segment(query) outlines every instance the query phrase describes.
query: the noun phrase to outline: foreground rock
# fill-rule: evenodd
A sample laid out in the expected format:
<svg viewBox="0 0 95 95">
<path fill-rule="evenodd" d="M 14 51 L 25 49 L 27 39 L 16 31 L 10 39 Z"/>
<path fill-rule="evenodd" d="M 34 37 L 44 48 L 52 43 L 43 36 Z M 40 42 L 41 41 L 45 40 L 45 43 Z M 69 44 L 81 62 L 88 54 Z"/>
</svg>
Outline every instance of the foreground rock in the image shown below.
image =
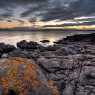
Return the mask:
<svg viewBox="0 0 95 95">
<path fill-rule="evenodd" d="M 80 54 L 79 54 L 77 55 L 61 56 L 62 57 L 57 58 L 59 57 L 54 57 L 47 59 L 49 58 L 39 58 L 37 62 L 38 62 L 39 66 L 44 70 L 45 74 L 48 79 L 56 81 L 60 89 L 61 94 L 64 95 L 95 95 L 95 84 L 94 86 L 95 82 L 95 56 L 93 55 L 86 54 L 88 55 Z"/>
<path fill-rule="evenodd" d="M 24 58 L 14 57 L 15 58 L 4 59 L 0 60 L 0 93 L 1 93 L 0 95 L 59 95 L 59 93 L 57 87 L 56 87 L 54 82 L 51 80 L 47 80 L 42 72 L 39 67 L 35 64 L 34 63 L 34 62 L 28 59 Z"/>
</svg>

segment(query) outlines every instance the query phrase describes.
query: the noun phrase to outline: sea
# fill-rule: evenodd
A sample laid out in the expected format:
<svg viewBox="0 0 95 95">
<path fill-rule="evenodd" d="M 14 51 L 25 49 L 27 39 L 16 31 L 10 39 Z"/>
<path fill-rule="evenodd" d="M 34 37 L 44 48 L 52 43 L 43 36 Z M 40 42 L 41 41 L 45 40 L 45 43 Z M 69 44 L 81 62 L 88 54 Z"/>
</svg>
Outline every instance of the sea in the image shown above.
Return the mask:
<svg viewBox="0 0 95 95">
<path fill-rule="evenodd" d="M 16 43 L 22 40 L 33 41 L 40 43 L 40 41 L 44 40 L 48 40 L 51 42 L 48 44 L 52 45 L 54 44 L 52 43 L 63 38 L 67 38 L 65 37 L 77 34 L 84 34 L 95 33 L 95 31 L 62 31 L 58 30 L 60 31 L 56 30 L 58 31 L 0 31 L 0 43 L 2 43 L 3 42 L 7 44 L 16 45 Z"/>
</svg>

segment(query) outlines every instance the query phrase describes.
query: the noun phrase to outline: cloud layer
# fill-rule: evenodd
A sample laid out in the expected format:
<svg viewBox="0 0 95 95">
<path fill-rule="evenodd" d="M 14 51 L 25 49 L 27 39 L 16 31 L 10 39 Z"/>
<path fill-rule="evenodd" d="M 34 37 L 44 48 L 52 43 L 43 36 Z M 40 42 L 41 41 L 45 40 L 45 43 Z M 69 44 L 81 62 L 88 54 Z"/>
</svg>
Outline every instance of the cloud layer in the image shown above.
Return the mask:
<svg viewBox="0 0 95 95">
<path fill-rule="evenodd" d="M 25 19 L 27 19 L 31 21 L 33 20 L 33 21 L 37 20 L 41 20 L 45 21 L 58 19 L 61 20 L 72 18 L 80 16 L 84 16 L 95 15 L 95 0 L 0 0 L 0 21 L 3 20 L 14 20 L 14 19 L 19 21 Z"/>
</svg>

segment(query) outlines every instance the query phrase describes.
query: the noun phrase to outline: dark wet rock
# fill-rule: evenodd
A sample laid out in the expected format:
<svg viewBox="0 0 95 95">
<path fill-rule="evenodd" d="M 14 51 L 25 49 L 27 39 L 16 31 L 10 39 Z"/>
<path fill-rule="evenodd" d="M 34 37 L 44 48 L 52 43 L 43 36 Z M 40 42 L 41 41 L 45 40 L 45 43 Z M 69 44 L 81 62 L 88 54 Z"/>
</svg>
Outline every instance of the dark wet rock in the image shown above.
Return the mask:
<svg viewBox="0 0 95 95">
<path fill-rule="evenodd" d="M 46 58 L 56 57 L 55 53 L 52 51 L 43 51 L 45 52 L 40 52 L 41 56 L 45 57 Z"/>
<path fill-rule="evenodd" d="M 3 49 L 5 49 L 6 48 L 4 43 L 0 43 L 0 52 L 3 53 Z"/>
<path fill-rule="evenodd" d="M 40 52 L 45 52 L 46 51 L 46 47 L 45 47 L 41 45 L 40 46 L 39 44 L 38 49 Z"/>
<path fill-rule="evenodd" d="M 77 42 L 78 41 L 85 41 L 90 42 L 88 41 L 93 42 L 95 42 L 95 33 L 91 34 L 83 34 L 71 36 L 67 36 L 67 38 L 64 38 L 64 41 L 73 41 Z"/>
<path fill-rule="evenodd" d="M 53 43 L 57 44 L 68 44 L 65 40 L 64 42 L 64 38 L 59 40 Z"/>
<path fill-rule="evenodd" d="M 24 50 L 23 51 L 19 49 L 18 49 L 14 50 L 14 51 L 9 53 L 8 56 L 11 57 L 20 57 L 27 58 L 27 56 L 29 56 L 28 52 Z"/>
<path fill-rule="evenodd" d="M 15 50 L 14 51 L 9 53 L 8 56 L 9 57 L 18 57 L 27 58 L 31 59 L 31 58 L 35 60 L 40 57 L 40 51 L 37 50 L 33 52 L 34 51 L 30 51 L 17 49 Z"/>
<path fill-rule="evenodd" d="M 68 42 L 88 42 L 95 43 L 95 33 L 91 33 L 93 34 L 79 34 L 71 36 L 67 36 L 67 37 L 60 40 L 54 43 L 59 44 L 68 44 Z"/>
<path fill-rule="evenodd" d="M 5 45 L 5 48 L 3 48 L 4 53 L 8 53 L 16 49 L 13 45 Z"/>
<path fill-rule="evenodd" d="M 95 55 L 95 45 L 86 45 L 82 48 L 84 49 L 86 54 L 90 54 Z"/>
<path fill-rule="evenodd" d="M 75 44 L 62 45 L 60 45 L 60 46 L 57 50 L 56 48 L 55 54 L 59 56 L 63 56 L 64 54 L 64 56 L 69 55 L 81 54 L 83 51 L 82 52 L 83 47 L 84 46 L 77 43 L 78 44 L 73 43 Z"/>
<path fill-rule="evenodd" d="M 2 53 L 0 53 L 0 59 L 2 57 Z"/>
<path fill-rule="evenodd" d="M 17 47 L 21 49 L 28 49 L 26 50 L 32 49 L 30 50 L 34 49 L 33 50 L 38 48 L 39 44 L 36 42 L 32 41 L 28 42 L 26 40 L 22 40 L 24 41 L 21 41 L 17 43 Z"/>
<path fill-rule="evenodd" d="M 22 49 L 26 49 L 27 44 L 26 40 L 23 40 L 17 43 L 17 47 Z"/>
<path fill-rule="evenodd" d="M 66 47 L 63 47 L 55 51 L 55 54 L 59 56 L 68 55 L 73 54 L 77 54 L 76 51 L 70 48 Z"/>
<path fill-rule="evenodd" d="M 39 42 L 45 43 L 49 43 L 51 41 L 47 40 L 43 40 Z"/>
<path fill-rule="evenodd" d="M 0 44 L 0 53 L 7 53 L 12 51 L 16 49 L 15 46 L 7 44 L 1 43 Z"/>
<path fill-rule="evenodd" d="M 57 47 L 55 46 L 47 46 L 45 49 L 48 51 L 56 51 L 57 49 Z"/>
</svg>

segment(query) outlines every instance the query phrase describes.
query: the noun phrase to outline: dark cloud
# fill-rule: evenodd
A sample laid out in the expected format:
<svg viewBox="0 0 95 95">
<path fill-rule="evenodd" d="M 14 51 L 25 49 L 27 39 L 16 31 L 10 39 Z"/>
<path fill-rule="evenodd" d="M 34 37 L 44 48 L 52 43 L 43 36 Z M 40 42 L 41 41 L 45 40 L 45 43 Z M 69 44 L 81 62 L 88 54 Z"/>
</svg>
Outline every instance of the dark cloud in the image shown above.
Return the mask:
<svg viewBox="0 0 95 95">
<path fill-rule="evenodd" d="M 3 18 L 10 18 L 8 17 L 17 18 L 24 18 L 28 19 L 27 18 L 31 20 L 32 19 L 40 18 L 44 21 L 52 20 L 56 19 L 60 19 L 60 20 L 72 18 L 79 16 L 83 16 L 95 14 L 95 0 L 0 0 L 0 7 L 6 11 L 5 13 L 1 13 L 0 15 L 0 19 Z M 17 10 L 15 9 L 18 8 L 18 6 L 22 6 Z M 22 9 L 23 6 L 23 11 Z"/>
<path fill-rule="evenodd" d="M 65 8 L 54 8 L 49 11 L 47 11 L 47 12 L 43 17 L 44 22 L 45 21 L 57 19 L 64 19 L 73 18 L 73 11 L 69 9 L 70 10 L 65 10 Z"/>
<path fill-rule="evenodd" d="M 9 18 L 13 15 L 10 13 L 5 13 L 1 15 L 0 16 L 2 18 Z"/>
<path fill-rule="evenodd" d="M 33 3 L 46 2 L 48 0 L 0 0 L 0 4 L 1 8 L 3 6 L 8 6 L 12 4 L 26 4 Z"/>
<path fill-rule="evenodd" d="M 95 13 L 95 0 L 78 0 L 77 2 L 73 3 L 72 3 L 70 7 L 73 9 L 75 9 L 73 10 L 77 13 L 80 13 L 81 16 L 81 14 L 85 15 L 86 13 L 86 15 L 90 14 Z"/>
<path fill-rule="evenodd" d="M 62 5 L 64 6 L 58 6 L 58 5 L 54 8 L 53 8 L 45 14 L 43 20 L 47 20 L 58 19 L 64 19 L 73 18 L 79 16 L 86 16 L 87 14 L 87 16 L 91 14 L 95 13 L 95 0 L 77 0 L 73 2 L 73 0 L 72 1 L 72 2 L 66 4 L 66 3 Z"/>
<path fill-rule="evenodd" d="M 11 21 L 12 14 L 10 10 L 9 12 L 7 12 L 0 14 L 0 20 L 6 20 L 10 19 Z"/>
<path fill-rule="evenodd" d="M 30 5 L 32 6 L 26 11 L 21 14 L 21 17 L 26 17 L 32 14 L 33 15 L 34 14 L 35 16 L 35 13 L 42 13 L 42 11 L 46 11 L 47 7 L 47 3 L 43 2 L 44 3 L 40 2 L 39 4 L 35 4 L 34 6 Z"/>
</svg>

